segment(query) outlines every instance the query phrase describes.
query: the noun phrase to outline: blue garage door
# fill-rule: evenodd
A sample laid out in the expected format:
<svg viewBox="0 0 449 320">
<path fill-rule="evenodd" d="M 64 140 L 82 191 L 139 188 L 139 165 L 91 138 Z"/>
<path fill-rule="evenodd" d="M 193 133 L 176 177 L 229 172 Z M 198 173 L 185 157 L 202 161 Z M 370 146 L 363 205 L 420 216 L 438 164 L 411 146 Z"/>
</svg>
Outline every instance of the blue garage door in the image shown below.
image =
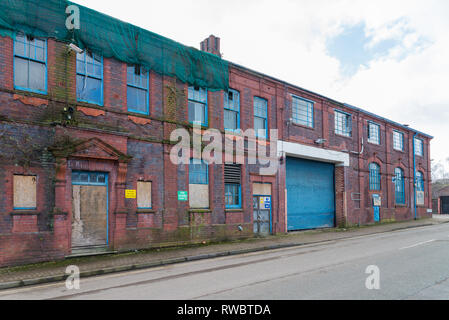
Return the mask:
<svg viewBox="0 0 449 320">
<path fill-rule="evenodd" d="M 313 229 L 320 228 L 330 228 L 335 226 L 335 197 L 334 176 L 335 168 L 333 164 L 319 162 L 295 158 L 287 158 L 286 167 L 287 207 L 288 231 Z"/>
</svg>

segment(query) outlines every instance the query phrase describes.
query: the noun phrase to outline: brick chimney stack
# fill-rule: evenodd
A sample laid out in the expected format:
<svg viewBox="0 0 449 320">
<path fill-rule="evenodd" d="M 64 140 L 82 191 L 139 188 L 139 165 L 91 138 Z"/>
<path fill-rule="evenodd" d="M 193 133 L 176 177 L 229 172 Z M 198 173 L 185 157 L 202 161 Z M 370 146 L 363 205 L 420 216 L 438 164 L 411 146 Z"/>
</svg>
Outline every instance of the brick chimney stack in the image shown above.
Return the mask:
<svg viewBox="0 0 449 320">
<path fill-rule="evenodd" d="M 203 41 L 201 42 L 200 46 L 202 51 L 208 52 L 218 56 L 221 57 L 223 57 L 222 56 L 220 52 L 220 38 L 217 37 L 213 35 L 211 35 Z"/>
</svg>

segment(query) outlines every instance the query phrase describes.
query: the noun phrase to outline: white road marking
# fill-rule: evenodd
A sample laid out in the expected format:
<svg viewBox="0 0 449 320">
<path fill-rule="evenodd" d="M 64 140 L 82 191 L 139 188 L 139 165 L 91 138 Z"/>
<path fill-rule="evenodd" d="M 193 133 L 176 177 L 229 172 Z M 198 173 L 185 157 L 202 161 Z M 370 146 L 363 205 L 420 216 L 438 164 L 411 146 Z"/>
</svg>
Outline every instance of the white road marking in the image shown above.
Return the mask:
<svg viewBox="0 0 449 320">
<path fill-rule="evenodd" d="M 422 242 L 406 247 L 401 248 L 398 250 L 403 250 L 412 248 L 426 244 L 433 242 L 437 241 L 435 240 L 437 239 L 433 239 L 431 240 L 427 240 L 429 241 Z"/>
</svg>

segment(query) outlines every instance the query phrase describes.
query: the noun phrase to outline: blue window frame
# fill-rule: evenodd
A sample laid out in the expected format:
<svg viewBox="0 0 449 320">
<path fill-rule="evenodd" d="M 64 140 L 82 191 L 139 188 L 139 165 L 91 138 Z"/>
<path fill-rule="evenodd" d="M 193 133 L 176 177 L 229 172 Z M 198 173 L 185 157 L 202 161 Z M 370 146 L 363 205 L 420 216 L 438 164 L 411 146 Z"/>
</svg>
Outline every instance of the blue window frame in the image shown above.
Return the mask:
<svg viewBox="0 0 449 320">
<path fill-rule="evenodd" d="M 224 129 L 231 131 L 238 131 L 240 128 L 240 94 L 237 90 L 229 89 L 228 93 L 224 95 Z"/>
<path fill-rule="evenodd" d="M 127 103 L 128 111 L 141 114 L 149 115 L 149 72 L 140 66 L 136 65 L 130 66 L 129 64 L 127 67 Z"/>
<path fill-rule="evenodd" d="M 203 160 L 196 159 L 192 159 L 190 160 L 189 171 L 189 184 L 202 184 L 207 185 L 208 183 L 208 164 Z"/>
<path fill-rule="evenodd" d="M 395 150 L 402 151 L 404 150 L 404 134 L 398 131 L 393 131 L 393 147 Z"/>
<path fill-rule="evenodd" d="M 419 172 L 416 173 L 416 190 L 419 191 L 424 191 L 424 177 L 423 173 L 419 171 Z"/>
<path fill-rule="evenodd" d="M 313 128 L 314 126 L 314 102 L 300 97 L 292 96 L 292 118 L 294 123 L 302 125 Z"/>
<path fill-rule="evenodd" d="M 207 89 L 196 87 L 188 87 L 188 118 L 190 123 L 197 124 L 204 126 L 208 126 L 207 102 Z"/>
<path fill-rule="evenodd" d="M 380 191 L 381 189 L 381 179 L 380 166 L 376 163 L 371 163 L 369 166 L 369 187 L 371 191 Z"/>
<path fill-rule="evenodd" d="M 423 140 L 417 138 L 416 137 L 414 141 L 415 147 L 415 155 L 422 156 L 423 156 L 424 152 L 423 147 Z"/>
<path fill-rule="evenodd" d="M 224 167 L 225 196 L 225 202 L 226 208 L 230 209 L 235 208 L 241 208 L 242 204 L 241 197 L 241 165 L 237 164 L 225 164 Z"/>
<path fill-rule="evenodd" d="M 254 124 L 255 136 L 257 137 L 268 138 L 267 122 L 268 108 L 268 104 L 267 100 L 259 97 L 254 97 Z"/>
<path fill-rule="evenodd" d="M 401 204 L 401 205 L 405 204 L 405 188 L 404 173 L 402 169 L 400 168 L 396 168 L 395 171 L 395 200 L 396 204 Z"/>
<path fill-rule="evenodd" d="M 380 125 L 377 124 L 373 122 L 369 121 L 368 124 L 368 142 L 375 144 L 380 145 Z"/>
<path fill-rule="evenodd" d="M 96 104 L 102 106 L 103 104 L 103 58 L 95 54 L 88 52 L 86 49 L 82 54 L 77 53 L 76 65 L 77 73 L 77 78 L 76 89 L 78 102 L 79 101 Z"/>
<path fill-rule="evenodd" d="M 239 184 L 225 184 L 225 200 L 226 208 L 231 208 L 229 209 L 236 208 L 241 208 L 241 185 Z"/>
<path fill-rule="evenodd" d="M 72 171 L 72 184 L 75 185 L 90 185 L 103 186 L 107 186 L 108 180 L 107 181 L 108 173 L 98 172 L 75 171 Z"/>
<path fill-rule="evenodd" d="M 351 115 L 341 111 L 335 110 L 335 133 L 343 136 L 350 137 L 352 136 L 352 117 Z"/>
<path fill-rule="evenodd" d="M 47 94 L 47 39 L 35 38 L 19 33 L 14 36 L 14 86 L 16 89 L 29 91 L 43 94 Z"/>
</svg>

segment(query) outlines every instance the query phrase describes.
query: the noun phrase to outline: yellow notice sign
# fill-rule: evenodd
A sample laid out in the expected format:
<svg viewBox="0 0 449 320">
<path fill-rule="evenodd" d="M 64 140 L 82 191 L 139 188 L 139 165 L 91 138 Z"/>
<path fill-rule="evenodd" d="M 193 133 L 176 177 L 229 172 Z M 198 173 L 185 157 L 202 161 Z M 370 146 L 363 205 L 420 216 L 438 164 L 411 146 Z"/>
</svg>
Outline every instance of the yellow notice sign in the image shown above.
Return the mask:
<svg viewBox="0 0 449 320">
<path fill-rule="evenodd" d="M 136 199 L 137 195 L 137 191 L 135 190 L 125 190 L 125 198 L 128 199 Z"/>
</svg>

